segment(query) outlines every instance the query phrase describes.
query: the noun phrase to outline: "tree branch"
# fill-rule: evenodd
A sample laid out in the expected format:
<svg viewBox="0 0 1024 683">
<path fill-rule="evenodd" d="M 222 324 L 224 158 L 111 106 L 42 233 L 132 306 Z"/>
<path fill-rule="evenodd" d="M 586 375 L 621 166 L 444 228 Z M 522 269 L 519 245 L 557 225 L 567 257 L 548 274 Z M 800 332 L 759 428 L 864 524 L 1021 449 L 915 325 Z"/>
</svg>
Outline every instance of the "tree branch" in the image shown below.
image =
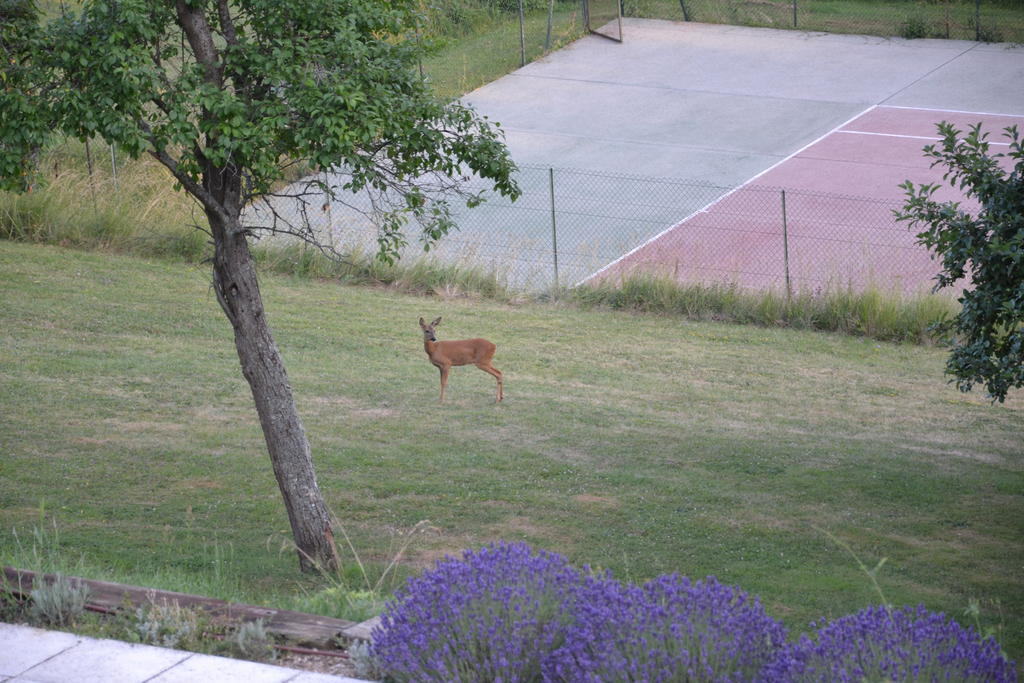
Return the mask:
<svg viewBox="0 0 1024 683">
<path fill-rule="evenodd" d="M 218 88 L 222 88 L 223 80 L 223 75 L 218 53 L 214 43 L 212 31 L 202 10 L 189 7 L 184 0 L 176 0 L 176 7 L 179 23 L 184 31 L 195 56 L 198 62 L 203 65 L 206 80 Z"/>
<path fill-rule="evenodd" d="M 239 45 L 236 31 L 234 25 L 230 12 L 230 7 L 227 0 L 219 0 L 218 5 L 218 13 L 220 26 L 225 39 L 228 45 L 235 46 Z"/>
<path fill-rule="evenodd" d="M 167 168 L 178 182 L 203 205 L 204 209 L 218 215 L 228 227 L 237 223 L 224 206 L 208 191 L 201 184 L 196 182 L 187 174 L 181 171 L 178 160 L 173 157 L 163 148 L 157 144 L 156 138 L 147 122 L 141 120 L 137 123 L 146 135 L 152 148 L 148 153 Z"/>
</svg>

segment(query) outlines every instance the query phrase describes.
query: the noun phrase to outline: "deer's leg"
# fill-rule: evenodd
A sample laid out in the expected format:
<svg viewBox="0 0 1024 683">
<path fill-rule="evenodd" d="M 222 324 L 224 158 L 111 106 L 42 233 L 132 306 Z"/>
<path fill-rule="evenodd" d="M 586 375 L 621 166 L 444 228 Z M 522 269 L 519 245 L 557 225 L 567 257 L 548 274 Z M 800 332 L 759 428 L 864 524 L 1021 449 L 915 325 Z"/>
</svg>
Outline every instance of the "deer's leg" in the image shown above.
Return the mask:
<svg viewBox="0 0 1024 683">
<path fill-rule="evenodd" d="M 439 366 L 440 374 L 440 385 L 441 389 L 440 394 L 440 402 L 443 403 L 444 399 L 445 392 L 445 388 L 448 380 L 449 370 L 450 372 L 450 366 Z"/>
<path fill-rule="evenodd" d="M 495 377 L 497 381 L 497 402 L 503 401 L 503 377 L 501 371 L 489 364 L 478 364 L 477 367 Z"/>
</svg>

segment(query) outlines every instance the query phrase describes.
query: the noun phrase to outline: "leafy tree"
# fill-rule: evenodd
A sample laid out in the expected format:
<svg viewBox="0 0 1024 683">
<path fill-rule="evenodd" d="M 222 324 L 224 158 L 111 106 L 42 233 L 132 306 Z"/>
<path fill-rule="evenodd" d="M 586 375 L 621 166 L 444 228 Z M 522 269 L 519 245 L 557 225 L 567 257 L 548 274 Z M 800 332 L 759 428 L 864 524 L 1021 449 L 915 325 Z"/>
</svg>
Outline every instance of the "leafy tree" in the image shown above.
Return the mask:
<svg viewBox="0 0 1024 683">
<path fill-rule="evenodd" d="M 975 383 L 983 383 L 994 401 L 1004 401 L 1009 390 L 1024 385 L 1024 142 L 1015 126 L 1005 129 L 1008 151 L 991 153 L 987 133 L 981 132 L 981 123 L 971 127 L 966 135 L 948 122 L 938 124 L 941 144 L 924 147 L 925 155 L 934 159 L 932 165 L 945 167 L 944 180 L 963 192 L 970 205 L 970 211 L 958 202 L 938 202 L 932 197 L 941 185 L 903 183 L 908 198 L 898 218 L 923 229 L 916 238 L 943 260 L 935 289 L 951 287 L 969 277 L 969 282 L 960 297 L 961 311 L 940 326 L 954 345 L 946 367 L 962 391 L 969 391 Z"/>
<path fill-rule="evenodd" d="M 29 67 L 31 54 L 37 39 L 37 10 L 32 0 L 0 0 L 0 88 L 0 188 L 27 189 L 35 153 L 45 142 L 50 133 L 44 112 L 40 111 L 42 103 L 33 86 Z"/>
<path fill-rule="evenodd" d="M 360 192 L 370 197 L 383 258 L 396 259 L 410 218 L 418 224 L 426 247 L 450 230 L 449 199 L 453 194 L 476 203 L 480 198 L 465 191 L 463 182 L 472 173 L 489 180 L 498 192 L 515 197 L 514 169 L 497 128 L 464 106 L 435 100 L 417 73 L 420 46 L 409 37 L 416 22 L 417 0 L 86 0 L 79 11 L 44 24 L 36 21 L 32 0 L 0 0 L 7 16 L 1 36 L 4 61 L 0 97 L 0 181 L 6 189 L 25 189 L 33 155 L 42 143 L 41 131 L 55 131 L 83 139 L 98 136 L 133 156 L 150 154 L 168 169 L 176 185 L 194 198 L 204 214 L 213 246 L 213 292 L 233 328 L 236 349 L 253 397 L 304 570 L 335 563 L 329 516 L 316 481 L 308 439 L 297 411 L 285 368 L 265 317 L 249 240 L 265 231 L 289 233 L 323 247 L 309 224 L 278 213 L 273 199 L 288 166 L 309 169 L 311 178 L 283 192 L 303 206 Z M 259 202 L 267 209 L 256 214 L 243 210 Z"/>
</svg>

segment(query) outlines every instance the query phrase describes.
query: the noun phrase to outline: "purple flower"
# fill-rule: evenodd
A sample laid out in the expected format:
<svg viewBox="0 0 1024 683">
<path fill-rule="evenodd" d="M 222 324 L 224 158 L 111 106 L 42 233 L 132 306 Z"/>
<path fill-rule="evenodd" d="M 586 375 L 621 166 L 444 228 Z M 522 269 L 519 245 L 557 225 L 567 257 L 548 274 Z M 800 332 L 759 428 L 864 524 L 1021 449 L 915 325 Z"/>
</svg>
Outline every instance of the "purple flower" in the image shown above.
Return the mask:
<svg viewBox="0 0 1024 683">
<path fill-rule="evenodd" d="M 462 681 L 590 683 L 613 681 L 758 681 L 764 683 L 870 681 L 1016 681 L 1015 667 L 1002 656 L 995 642 L 921 607 L 894 611 L 880 606 L 822 625 L 816 633 L 786 647 L 784 627 L 766 614 L 760 603 L 736 587 L 720 584 L 713 576 L 695 583 L 677 575 L 664 575 L 641 586 L 621 584 L 610 576 L 574 570 L 561 555 L 531 550 L 526 544 L 497 543 L 443 562 L 410 583 L 390 602 L 374 635 L 373 653 L 390 681 Z"/>
<path fill-rule="evenodd" d="M 693 583 L 686 577 L 664 575 L 640 587 L 632 585 L 625 586 L 607 577 L 588 578 L 577 602 L 577 617 L 568 629 L 565 645 L 557 651 L 545 667 L 546 679 L 577 682 L 634 681 L 750 681 L 773 658 L 786 639 L 786 631 L 780 623 L 768 617 L 758 601 L 737 588 L 721 584 L 713 577 Z"/>
<path fill-rule="evenodd" d="M 923 606 L 893 610 L 878 605 L 823 625 L 812 637 L 805 635 L 781 652 L 775 662 L 765 669 L 761 679 L 767 683 L 873 681 L 973 681 L 999 683 L 1017 681 L 1015 666 L 1003 657 L 994 639 L 983 639 L 973 630 L 964 628 L 942 614 L 927 611 Z"/>
<path fill-rule="evenodd" d="M 485 680 L 509 683 L 540 680 L 543 660 L 563 643 L 566 622 L 574 610 L 572 603 L 583 577 L 562 556 L 542 551 L 534 552 L 525 544 L 495 543 L 476 552 L 466 551 L 461 560 L 448 558 L 419 578 L 411 580 L 387 607 L 379 627 L 374 630 L 372 651 L 389 677 L 399 681 L 441 681 L 448 683 Z"/>
</svg>

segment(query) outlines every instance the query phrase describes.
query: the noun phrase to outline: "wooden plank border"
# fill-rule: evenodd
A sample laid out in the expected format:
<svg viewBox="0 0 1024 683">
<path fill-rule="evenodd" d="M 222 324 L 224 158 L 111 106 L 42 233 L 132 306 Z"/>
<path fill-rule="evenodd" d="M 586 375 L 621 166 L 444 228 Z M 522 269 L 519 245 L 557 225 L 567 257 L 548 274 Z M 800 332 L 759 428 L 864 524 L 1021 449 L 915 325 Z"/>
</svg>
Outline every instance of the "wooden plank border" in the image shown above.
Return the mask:
<svg viewBox="0 0 1024 683">
<path fill-rule="evenodd" d="M 360 624 L 350 621 L 286 610 L 275 609 L 236 603 L 189 594 L 75 577 L 65 577 L 71 581 L 84 583 L 90 590 L 88 606 L 106 612 L 119 610 L 129 605 L 135 607 L 151 604 L 168 604 L 203 610 L 214 616 L 236 621 L 253 621 L 263 618 L 266 630 L 280 635 L 292 642 L 319 647 L 337 647 L 340 643 L 354 639 L 368 640 L 371 621 Z M 55 574 L 40 575 L 35 572 L 8 567 L 3 567 L 4 588 L 22 597 L 28 597 L 37 580 L 50 584 L 57 579 Z"/>
</svg>

